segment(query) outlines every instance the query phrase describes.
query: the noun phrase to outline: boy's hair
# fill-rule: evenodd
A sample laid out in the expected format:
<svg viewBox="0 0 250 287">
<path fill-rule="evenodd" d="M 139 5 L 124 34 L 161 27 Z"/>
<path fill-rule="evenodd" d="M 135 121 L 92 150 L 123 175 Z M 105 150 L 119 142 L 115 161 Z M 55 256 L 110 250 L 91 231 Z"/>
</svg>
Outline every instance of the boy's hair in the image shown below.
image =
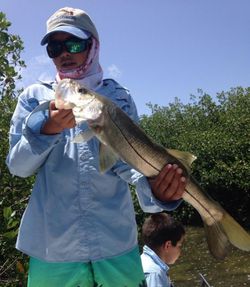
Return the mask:
<svg viewBox="0 0 250 287">
<path fill-rule="evenodd" d="M 171 243 L 175 246 L 180 239 L 184 236 L 185 230 L 183 226 L 180 222 L 176 221 L 169 215 L 165 213 L 157 213 L 153 214 L 146 219 L 142 227 L 142 238 L 145 244 L 152 249 L 159 247 L 167 241 L 171 241 Z"/>
</svg>

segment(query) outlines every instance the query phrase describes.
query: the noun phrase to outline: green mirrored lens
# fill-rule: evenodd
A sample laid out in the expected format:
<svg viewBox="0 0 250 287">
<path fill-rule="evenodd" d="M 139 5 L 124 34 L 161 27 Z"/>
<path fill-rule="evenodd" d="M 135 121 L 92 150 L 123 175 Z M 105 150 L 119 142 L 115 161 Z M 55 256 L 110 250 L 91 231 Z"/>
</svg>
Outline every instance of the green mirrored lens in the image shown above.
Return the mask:
<svg viewBox="0 0 250 287">
<path fill-rule="evenodd" d="M 87 42 L 85 41 L 80 41 L 82 42 L 78 41 L 79 42 L 71 41 L 66 41 L 65 44 L 66 48 L 67 46 L 67 51 L 71 53 L 79 53 L 85 51 L 87 47 Z"/>
</svg>

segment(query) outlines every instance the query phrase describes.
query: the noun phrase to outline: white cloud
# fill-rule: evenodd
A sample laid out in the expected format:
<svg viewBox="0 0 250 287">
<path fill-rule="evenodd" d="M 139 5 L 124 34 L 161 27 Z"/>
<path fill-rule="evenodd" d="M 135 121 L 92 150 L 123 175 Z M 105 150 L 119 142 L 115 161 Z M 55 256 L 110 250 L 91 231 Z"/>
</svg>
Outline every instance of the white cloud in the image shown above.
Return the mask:
<svg viewBox="0 0 250 287">
<path fill-rule="evenodd" d="M 29 61 L 25 61 L 27 67 L 22 69 L 20 73 L 21 73 L 22 79 L 17 82 L 17 86 L 21 88 L 22 87 L 27 87 L 27 86 L 35 83 L 39 80 L 53 80 L 55 76 L 55 69 L 53 63 L 52 64 L 50 57 L 49 59 L 47 55 L 40 55 L 30 59 Z"/>
<path fill-rule="evenodd" d="M 116 79 L 120 78 L 122 74 L 122 71 L 114 64 L 113 64 L 107 68 L 109 78 L 110 77 Z"/>
</svg>

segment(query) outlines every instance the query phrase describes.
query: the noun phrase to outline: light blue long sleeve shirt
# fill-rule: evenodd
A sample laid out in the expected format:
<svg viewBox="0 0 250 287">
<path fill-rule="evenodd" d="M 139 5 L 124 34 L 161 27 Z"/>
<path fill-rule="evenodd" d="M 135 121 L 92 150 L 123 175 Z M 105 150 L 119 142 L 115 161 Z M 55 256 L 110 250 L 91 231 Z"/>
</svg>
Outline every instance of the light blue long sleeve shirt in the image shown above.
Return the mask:
<svg viewBox="0 0 250 287">
<path fill-rule="evenodd" d="M 146 245 L 143 248 L 143 254 L 142 252 L 141 258 L 143 269 L 148 287 L 172 287 L 170 279 L 168 275 L 169 268 L 167 264 L 163 262 L 157 254 L 151 249 Z"/>
<path fill-rule="evenodd" d="M 17 106 L 12 118 L 10 130 L 10 150 L 6 162 L 12 174 L 22 177 L 27 177 L 36 173 L 36 179 L 28 205 L 22 218 L 16 245 L 17 249 L 31 256 L 51 262 L 86 262 L 108 258 L 122 254 L 131 250 L 137 245 L 137 229 L 133 204 L 128 184 L 135 184 L 140 205 L 144 211 L 154 213 L 164 209 L 169 210 L 175 209 L 178 203 L 162 204 L 153 197 L 147 179 L 122 161 L 118 161 L 113 167 L 104 174 L 99 173 L 99 143 L 96 138 L 77 144 L 71 142 L 74 136 L 87 128 L 86 122 L 71 129 L 65 129 L 62 133 L 54 135 L 44 135 L 39 132 L 48 115 L 48 111 L 32 112 L 42 102 L 54 99 L 53 85 L 36 84 L 27 88 L 19 97 Z M 135 105 L 128 91 L 112 80 L 105 80 L 102 87 L 96 92 L 108 97 L 124 110 L 137 122 L 138 118 Z"/>
</svg>

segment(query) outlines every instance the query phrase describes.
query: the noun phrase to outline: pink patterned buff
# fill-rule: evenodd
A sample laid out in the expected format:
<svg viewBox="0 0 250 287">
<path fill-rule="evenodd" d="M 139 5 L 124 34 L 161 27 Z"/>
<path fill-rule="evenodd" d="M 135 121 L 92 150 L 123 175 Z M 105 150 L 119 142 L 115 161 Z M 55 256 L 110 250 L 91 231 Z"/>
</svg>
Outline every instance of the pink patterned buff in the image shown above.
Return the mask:
<svg viewBox="0 0 250 287">
<path fill-rule="evenodd" d="M 92 38 L 92 45 L 87 58 L 86 62 L 81 66 L 76 69 L 68 71 L 64 71 L 62 70 L 58 71 L 57 75 L 56 76 L 56 81 L 58 82 L 63 79 L 66 78 L 74 79 L 82 85 L 83 85 L 90 89 L 95 90 L 100 87 L 102 83 L 103 73 L 102 69 L 99 63 L 99 43 L 93 36 Z"/>
</svg>

